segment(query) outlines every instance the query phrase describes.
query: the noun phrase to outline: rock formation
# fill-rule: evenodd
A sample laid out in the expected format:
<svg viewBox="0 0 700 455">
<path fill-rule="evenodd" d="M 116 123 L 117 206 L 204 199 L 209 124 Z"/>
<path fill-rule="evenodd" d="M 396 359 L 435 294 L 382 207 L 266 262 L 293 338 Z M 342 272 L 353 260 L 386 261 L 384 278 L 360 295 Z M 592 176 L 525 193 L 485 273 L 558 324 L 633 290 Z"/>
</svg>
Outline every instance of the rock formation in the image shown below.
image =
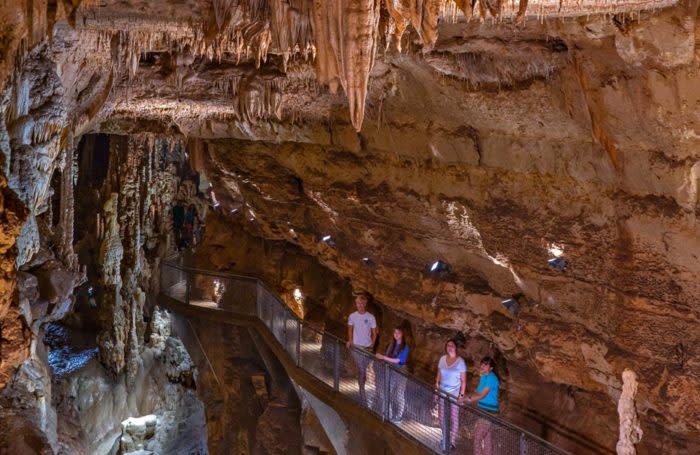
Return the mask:
<svg viewBox="0 0 700 455">
<path fill-rule="evenodd" d="M 161 259 L 176 251 L 171 205 L 175 200 L 194 205 L 208 228 L 194 259 L 199 265 L 260 276 L 312 323 L 341 332 L 354 289 L 372 292 L 385 340 L 393 323 L 408 322 L 415 342 L 412 358 L 415 373 L 430 378 L 444 338 L 461 332 L 469 364 L 488 353 L 503 372 L 503 416 L 576 453 L 611 452 L 618 438 L 616 407 L 635 389 L 641 453 L 693 453 L 699 450 L 700 415 L 697 319 L 700 265 L 700 70 L 698 0 L 614 1 L 313 0 L 69 1 L 47 2 L 20 0 L 0 2 L 0 381 L 1 418 L 14 430 L 0 437 L 0 447 L 34 452 L 112 447 L 120 421 L 158 411 L 157 440 L 168 446 L 180 402 L 199 410 L 195 395 L 201 392 L 210 428 L 187 421 L 209 436 L 210 450 L 257 445 L 256 431 L 238 426 L 234 436 L 222 431 L 234 419 L 258 420 L 267 410 L 216 417 L 220 404 L 192 385 L 198 375 L 184 360 L 192 344 L 169 333 L 161 313 L 153 313 Z M 58 321 L 93 338 L 75 372 L 57 382 L 50 379 L 50 356 L 64 352 L 60 345 L 42 347 L 46 328 Z M 115 401 L 128 395 L 140 403 L 109 418 L 90 405 L 76 412 L 98 382 Z M 237 376 L 228 383 L 236 392 L 219 392 L 224 403 L 249 390 Z M 153 383 L 163 385 L 157 406 L 141 397 Z M 199 370 L 206 391 L 219 382 Z M 53 412 L 74 416 L 56 427 Z M 275 435 L 262 419 L 261 440 Z M 105 440 L 83 441 L 87 428 Z M 629 420 L 630 443 L 636 442 L 637 426 Z M 304 303 L 292 303 L 297 287 L 304 293 Z M 430 271 L 436 260 L 448 265 L 442 272 Z M 625 382 L 625 368 L 637 373 Z"/>
<path fill-rule="evenodd" d="M 137 417 L 130 417 L 122 422 L 122 435 L 120 441 L 120 450 L 125 454 L 132 452 L 143 451 L 147 446 L 147 440 L 151 439 L 154 435 L 157 422 L 157 415 L 150 414 L 145 416 Z"/>
<path fill-rule="evenodd" d="M 633 371 L 626 369 L 622 375 L 623 385 L 621 394 L 618 403 L 618 412 L 620 423 L 619 433 L 620 433 L 616 448 L 618 455 L 636 455 L 635 445 L 641 441 L 643 434 L 639 422 L 635 405 L 635 401 L 638 385 L 636 375 Z"/>
</svg>

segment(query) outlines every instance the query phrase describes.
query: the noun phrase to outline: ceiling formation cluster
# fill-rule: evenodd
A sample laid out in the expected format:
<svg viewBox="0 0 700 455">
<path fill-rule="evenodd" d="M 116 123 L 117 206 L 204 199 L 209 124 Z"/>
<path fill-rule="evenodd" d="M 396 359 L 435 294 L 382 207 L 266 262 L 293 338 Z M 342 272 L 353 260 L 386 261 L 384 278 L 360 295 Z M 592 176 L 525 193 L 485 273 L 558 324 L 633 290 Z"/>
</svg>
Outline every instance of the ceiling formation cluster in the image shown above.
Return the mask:
<svg viewBox="0 0 700 455">
<path fill-rule="evenodd" d="M 501 0 L 348 0 L 329 2 L 306 0 L 191 0 L 184 5 L 162 7 L 136 0 L 126 5 L 117 2 L 87 3 L 71 8 L 59 5 L 81 37 L 80 42 L 92 46 L 111 61 L 111 67 L 133 79 L 141 63 L 150 55 L 157 54 L 161 75 L 166 73 L 179 94 L 188 80 L 197 79 L 203 61 L 226 65 L 231 74 L 245 73 L 268 81 L 290 75 L 290 60 L 313 66 L 315 83 L 326 86 L 335 94 L 341 88 L 346 99 L 352 124 L 358 132 L 362 127 L 370 77 L 379 51 L 402 52 L 408 43 L 411 50 L 430 51 L 438 39 L 438 23 L 470 20 L 520 23 L 551 17 L 567 17 L 602 13 L 606 14 L 629 13 L 669 6 L 676 1 L 527 0 L 509 2 Z M 241 94 L 238 104 L 245 105 L 243 118 L 279 118 L 282 111 L 273 91 L 256 87 L 246 92 L 246 77 L 237 77 L 232 92 Z M 407 42 L 406 31 L 411 31 L 412 38 Z"/>
</svg>

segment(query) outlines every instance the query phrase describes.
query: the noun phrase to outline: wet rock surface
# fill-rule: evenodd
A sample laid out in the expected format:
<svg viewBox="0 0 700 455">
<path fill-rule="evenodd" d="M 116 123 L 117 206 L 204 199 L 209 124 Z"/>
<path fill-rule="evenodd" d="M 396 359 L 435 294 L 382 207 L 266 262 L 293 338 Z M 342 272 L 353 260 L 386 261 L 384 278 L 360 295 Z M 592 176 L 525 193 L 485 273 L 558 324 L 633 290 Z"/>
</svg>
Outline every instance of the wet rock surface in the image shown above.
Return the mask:
<svg viewBox="0 0 700 455">
<path fill-rule="evenodd" d="M 54 380 L 63 378 L 67 375 L 83 368 L 89 361 L 97 356 L 98 350 L 95 342 L 94 334 L 84 334 L 68 328 L 58 323 L 51 323 L 46 326 L 43 340 L 49 349 L 48 358 L 48 363 Z"/>
</svg>

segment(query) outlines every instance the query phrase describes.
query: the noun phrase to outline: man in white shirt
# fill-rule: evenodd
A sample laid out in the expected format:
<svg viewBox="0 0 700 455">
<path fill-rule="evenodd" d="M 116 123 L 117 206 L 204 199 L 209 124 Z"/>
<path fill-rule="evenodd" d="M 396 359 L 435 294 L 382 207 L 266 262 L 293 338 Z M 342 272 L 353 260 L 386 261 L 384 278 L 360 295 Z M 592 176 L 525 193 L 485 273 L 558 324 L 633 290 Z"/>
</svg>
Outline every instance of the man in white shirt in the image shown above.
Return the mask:
<svg viewBox="0 0 700 455">
<path fill-rule="evenodd" d="M 348 337 L 346 345 L 349 350 L 353 346 L 360 349 L 372 351 L 378 333 L 378 329 L 375 317 L 370 313 L 366 311 L 368 300 L 368 293 L 361 293 L 356 297 L 355 302 L 357 310 L 351 314 L 348 319 Z M 371 357 L 371 353 L 362 354 L 353 349 L 352 354 L 358 370 L 358 381 L 359 387 L 360 399 L 363 403 L 366 399 L 365 390 L 365 384 L 367 376 L 367 370 Z"/>
</svg>

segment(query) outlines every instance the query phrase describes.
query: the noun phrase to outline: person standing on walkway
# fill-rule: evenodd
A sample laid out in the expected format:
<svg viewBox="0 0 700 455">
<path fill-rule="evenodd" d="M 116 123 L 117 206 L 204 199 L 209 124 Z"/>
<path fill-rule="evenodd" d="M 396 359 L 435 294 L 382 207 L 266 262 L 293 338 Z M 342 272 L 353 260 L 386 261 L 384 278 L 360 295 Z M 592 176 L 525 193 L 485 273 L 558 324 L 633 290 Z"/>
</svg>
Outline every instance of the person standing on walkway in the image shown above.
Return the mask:
<svg viewBox="0 0 700 455">
<path fill-rule="evenodd" d="M 405 375 L 406 364 L 408 359 L 409 349 L 408 345 L 405 340 L 404 331 L 402 327 L 396 326 L 394 329 L 392 342 L 388 344 L 385 354 L 377 353 L 376 357 L 394 365 L 399 372 L 389 367 L 385 368 L 385 374 L 383 380 L 388 381 L 389 403 L 388 416 L 392 422 L 397 423 L 402 420 L 405 406 L 405 391 L 407 379 Z"/>
<path fill-rule="evenodd" d="M 367 369 L 371 359 L 371 352 L 373 348 L 377 337 L 378 329 L 375 317 L 370 313 L 366 309 L 369 299 L 369 294 L 364 292 L 356 296 L 355 302 L 357 311 L 353 312 L 348 319 L 347 348 L 352 349 L 352 353 L 358 372 L 359 398 L 362 403 L 366 402 L 365 384 L 367 377 Z M 365 350 L 370 351 L 369 354 L 360 350 Z"/>
<path fill-rule="evenodd" d="M 481 361 L 479 369 L 480 375 L 480 381 L 476 393 L 467 398 L 466 402 L 474 404 L 480 409 L 488 413 L 496 415 L 499 409 L 498 392 L 500 382 L 497 374 L 495 361 L 490 357 L 484 357 Z M 492 423 L 486 418 L 480 418 L 475 425 L 474 442 L 474 455 L 492 455 Z"/>
<path fill-rule="evenodd" d="M 449 339 L 445 345 L 445 353 L 440 359 L 438 363 L 438 370 L 436 378 L 436 388 L 449 395 L 461 401 L 465 395 L 467 366 L 463 358 L 458 356 L 456 339 Z M 455 403 L 449 403 L 449 409 L 450 429 L 449 442 L 447 434 L 443 434 L 443 449 L 446 449 L 448 442 L 453 448 L 455 445 L 458 431 L 459 419 L 459 406 Z M 445 400 L 439 397 L 439 416 L 441 428 L 444 428 L 444 424 L 447 420 L 445 405 Z"/>
</svg>

